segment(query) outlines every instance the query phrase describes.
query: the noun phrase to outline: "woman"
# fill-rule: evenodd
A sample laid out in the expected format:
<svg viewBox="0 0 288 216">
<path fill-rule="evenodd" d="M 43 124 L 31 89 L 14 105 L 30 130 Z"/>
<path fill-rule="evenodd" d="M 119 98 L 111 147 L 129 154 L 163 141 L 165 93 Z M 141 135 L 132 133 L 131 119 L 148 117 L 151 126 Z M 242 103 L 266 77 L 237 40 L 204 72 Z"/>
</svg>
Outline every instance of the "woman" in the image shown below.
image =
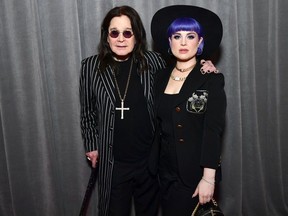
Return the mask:
<svg viewBox="0 0 288 216">
<path fill-rule="evenodd" d="M 99 216 L 111 215 L 124 216 L 130 215 L 132 197 L 133 197 L 136 215 L 152 216 L 157 215 L 158 205 L 158 194 L 159 188 L 155 173 L 151 174 L 155 164 L 150 157 L 154 128 L 153 121 L 154 117 L 153 92 L 154 77 L 157 70 L 165 67 L 165 63 L 158 53 L 147 51 L 146 33 L 138 13 L 132 8 L 128 6 L 120 6 L 110 10 L 104 18 L 101 28 L 101 37 L 99 47 L 99 54 L 87 58 L 82 61 L 82 65 L 80 81 L 81 123 L 82 134 L 88 160 L 90 160 L 93 168 L 99 165 L 98 183 L 99 187 Z M 212 71 L 213 67 L 205 66 Z M 151 165 L 148 172 L 148 163 Z"/>
<path fill-rule="evenodd" d="M 175 64 L 160 72 L 155 84 L 156 93 L 155 97 L 156 115 L 159 122 L 161 144 L 160 149 L 160 178 L 163 195 L 162 210 L 164 216 L 173 216 L 177 215 L 190 216 L 197 203 L 204 204 L 210 201 L 214 194 L 216 178 L 220 168 L 221 146 L 221 138 L 224 128 L 226 105 L 226 98 L 224 90 L 224 76 L 220 74 L 209 74 L 201 75 L 199 57 L 204 52 L 206 56 L 219 46 L 222 35 L 222 27 L 221 22 L 217 15 L 205 9 L 191 6 L 170 6 L 157 11 L 152 20 L 152 36 L 157 45 L 165 38 L 175 59 Z M 206 35 L 203 35 L 204 25 L 209 28 L 209 24 L 213 25 L 210 30 L 205 28 Z M 157 28 L 162 25 L 162 29 Z"/>
</svg>

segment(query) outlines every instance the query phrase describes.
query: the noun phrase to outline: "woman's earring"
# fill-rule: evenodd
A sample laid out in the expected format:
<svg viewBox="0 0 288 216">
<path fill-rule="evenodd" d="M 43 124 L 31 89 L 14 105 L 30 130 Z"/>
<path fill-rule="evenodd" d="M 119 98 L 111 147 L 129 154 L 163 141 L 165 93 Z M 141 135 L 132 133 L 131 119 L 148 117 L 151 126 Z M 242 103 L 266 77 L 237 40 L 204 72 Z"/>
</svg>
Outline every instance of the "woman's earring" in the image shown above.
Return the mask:
<svg viewBox="0 0 288 216">
<path fill-rule="evenodd" d="M 197 55 L 201 55 L 203 50 L 202 49 L 198 47 L 197 50 L 196 56 Z"/>
<path fill-rule="evenodd" d="M 173 54 L 170 47 L 168 49 L 168 54 L 172 56 Z"/>
</svg>

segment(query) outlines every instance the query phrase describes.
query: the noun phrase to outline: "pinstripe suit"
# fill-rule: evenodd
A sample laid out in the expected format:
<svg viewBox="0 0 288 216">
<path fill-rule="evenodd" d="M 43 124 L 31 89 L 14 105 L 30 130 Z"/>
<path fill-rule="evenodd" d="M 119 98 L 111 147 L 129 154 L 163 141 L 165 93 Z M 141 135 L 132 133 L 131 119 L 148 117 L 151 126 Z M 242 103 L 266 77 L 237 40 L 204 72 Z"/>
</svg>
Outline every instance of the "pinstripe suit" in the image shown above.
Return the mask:
<svg viewBox="0 0 288 216">
<path fill-rule="evenodd" d="M 99 168 L 99 175 L 98 179 L 99 183 L 99 215 L 103 216 L 108 214 L 113 166 L 114 162 L 113 151 L 113 140 L 115 116 L 115 100 L 114 89 L 115 89 L 112 72 L 114 71 L 108 66 L 104 72 L 97 71 L 99 64 L 98 56 L 96 55 L 86 58 L 82 62 L 80 81 L 80 92 L 81 114 L 81 130 L 85 148 L 87 152 L 98 150 L 100 159 Z M 145 58 L 149 64 L 149 72 L 141 74 L 141 83 L 143 86 L 145 98 L 147 99 L 148 110 L 151 122 L 153 122 L 154 117 L 153 98 L 153 92 L 154 76 L 157 70 L 165 67 L 165 62 L 156 52 L 147 51 L 145 54 Z"/>
</svg>

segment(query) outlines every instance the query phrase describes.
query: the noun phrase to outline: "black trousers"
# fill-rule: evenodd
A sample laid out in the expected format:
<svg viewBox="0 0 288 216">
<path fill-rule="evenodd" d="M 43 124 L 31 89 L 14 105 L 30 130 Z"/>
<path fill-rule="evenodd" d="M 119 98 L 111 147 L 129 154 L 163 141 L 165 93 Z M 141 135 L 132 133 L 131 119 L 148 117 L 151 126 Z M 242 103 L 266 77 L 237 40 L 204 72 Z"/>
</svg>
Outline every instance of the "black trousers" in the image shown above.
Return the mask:
<svg viewBox="0 0 288 216">
<path fill-rule="evenodd" d="M 183 184 L 181 180 L 177 179 L 173 179 L 173 180 L 161 183 L 161 189 L 162 199 L 161 203 L 162 211 L 162 216 L 191 216 L 191 215 L 199 200 L 198 196 L 192 198 L 192 194 L 194 193 L 195 189 L 187 186 Z"/>
<path fill-rule="evenodd" d="M 132 198 L 134 202 L 135 212 L 136 216 L 158 216 L 159 200 L 159 185 L 158 180 L 156 176 L 152 176 L 149 172 L 146 164 L 142 165 L 136 164 L 130 164 L 118 162 L 115 161 L 113 169 L 111 196 L 109 206 L 109 216 L 128 216 L 131 214 Z"/>
</svg>

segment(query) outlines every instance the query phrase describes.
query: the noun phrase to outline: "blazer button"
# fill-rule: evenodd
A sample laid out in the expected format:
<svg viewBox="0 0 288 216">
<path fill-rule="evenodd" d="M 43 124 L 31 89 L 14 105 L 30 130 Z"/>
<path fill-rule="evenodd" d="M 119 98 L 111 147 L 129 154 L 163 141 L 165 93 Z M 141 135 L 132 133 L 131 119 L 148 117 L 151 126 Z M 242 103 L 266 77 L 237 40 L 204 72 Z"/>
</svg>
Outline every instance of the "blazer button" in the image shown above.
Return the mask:
<svg viewBox="0 0 288 216">
<path fill-rule="evenodd" d="M 179 139 L 180 144 L 181 143 L 184 143 L 184 139 L 180 138 L 182 139 Z"/>
<path fill-rule="evenodd" d="M 177 128 L 182 128 L 183 127 L 180 123 L 179 125 L 178 123 Z"/>
<path fill-rule="evenodd" d="M 175 108 L 176 112 L 180 112 L 181 110 L 181 108 L 179 107 L 177 107 Z"/>
</svg>

